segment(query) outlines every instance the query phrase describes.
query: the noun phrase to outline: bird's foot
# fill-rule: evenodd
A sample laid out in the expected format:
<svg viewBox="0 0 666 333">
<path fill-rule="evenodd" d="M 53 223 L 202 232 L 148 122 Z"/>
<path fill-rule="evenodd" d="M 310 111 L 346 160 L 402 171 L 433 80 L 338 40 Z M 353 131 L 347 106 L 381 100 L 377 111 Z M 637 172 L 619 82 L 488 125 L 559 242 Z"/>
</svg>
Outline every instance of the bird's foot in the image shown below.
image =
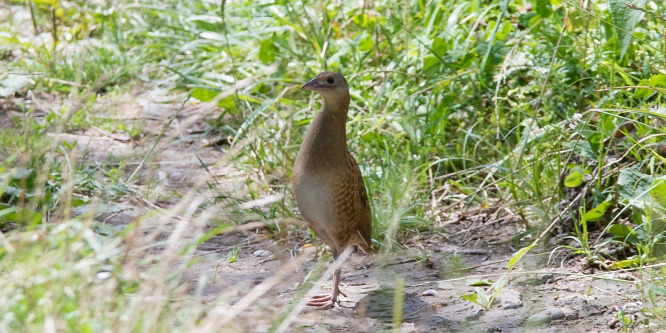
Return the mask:
<svg viewBox="0 0 666 333">
<path fill-rule="evenodd" d="M 325 310 L 334 308 L 336 303 L 339 303 L 339 300 L 331 298 L 333 297 L 329 294 L 324 294 L 326 295 L 317 295 L 312 298 L 312 300 L 307 303 L 307 306 L 311 306 L 316 308 L 320 310 Z"/>
</svg>

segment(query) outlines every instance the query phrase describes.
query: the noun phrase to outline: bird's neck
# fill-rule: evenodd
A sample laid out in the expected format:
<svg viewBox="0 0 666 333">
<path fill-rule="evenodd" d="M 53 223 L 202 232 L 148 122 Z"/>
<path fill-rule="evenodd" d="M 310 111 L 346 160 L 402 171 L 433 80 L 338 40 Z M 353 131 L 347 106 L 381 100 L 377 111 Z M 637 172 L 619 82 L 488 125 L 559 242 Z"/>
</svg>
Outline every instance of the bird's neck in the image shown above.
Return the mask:
<svg viewBox="0 0 666 333">
<path fill-rule="evenodd" d="M 337 98 L 331 98 L 324 95 L 324 102 L 321 109 L 312 122 L 308 130 L 301 148 L 301 152 L 304 158 L 308 160 L 308 164 L 317 164 L 328 163 L 336 161 L 344 161 L 344 155 L 347 151 L 346 136 L 346 121 L 350 99 L 348 93 L 344 96 L 337 96 Z"/>
</svg>

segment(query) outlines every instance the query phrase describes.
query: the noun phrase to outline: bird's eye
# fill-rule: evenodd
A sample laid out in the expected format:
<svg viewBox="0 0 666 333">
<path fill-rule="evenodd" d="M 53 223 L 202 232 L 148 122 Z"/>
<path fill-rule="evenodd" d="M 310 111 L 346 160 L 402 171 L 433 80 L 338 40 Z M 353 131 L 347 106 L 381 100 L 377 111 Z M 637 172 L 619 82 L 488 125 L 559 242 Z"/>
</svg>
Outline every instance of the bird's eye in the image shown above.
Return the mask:
<svg viewBox="0 0 666 333">
<path fill-rule="evenodd" d="M 333 84 L 335 83 L 335 79 L 333 77 L 329 77 L 327 80 L 327 81 L 329 84 Z"/>
</svg>

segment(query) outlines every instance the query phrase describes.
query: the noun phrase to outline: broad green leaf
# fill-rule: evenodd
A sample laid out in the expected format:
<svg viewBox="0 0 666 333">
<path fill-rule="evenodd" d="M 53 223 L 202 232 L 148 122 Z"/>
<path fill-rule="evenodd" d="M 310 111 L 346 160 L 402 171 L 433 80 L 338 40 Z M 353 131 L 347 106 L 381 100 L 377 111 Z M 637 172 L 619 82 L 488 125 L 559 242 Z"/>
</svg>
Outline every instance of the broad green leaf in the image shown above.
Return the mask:
<svg viewBox="0 0 666 333">
<path fill-rule="evenodd" d="M 211 100 L 216 97 L 219 93 L 219 91 L 198 87 L 197 87 L 193 89 L 192 88 L 191 94 L 192 96 L 202 102 L 206 102 Z"/>
<path fill-rule="evenodd" d="M 621 238 L 626 238 L 633 230 L 630 226 L 618 224 L 613 224 L 607 231 L 616 237 Z"/>
<path fill-rule="evenodd" d="M 610 201 L 604 201 L 593 209 L 588 211 L 583 215 L 582 220 L 587 221 L 597 221 L 603 217 L 607 209 L 610 207 L 611 203 Z"/>
<path fill-rule="evenodd" d="M 436 37 L 433 41 L 431 47 L 432 52 L 441 57 L 445 56 L 448 49 L 448 45 L 446 40 L 442 38 Z"/>
<path fill-rule="evenodd" d="M 423 72 L 427 75 L 429 75 L 439 73 L 438 69 L 441 62 L 436 56 L 433 55 L 429 55 L 423 58 Z"/>
<path fill-rule="evenodd" d="M 490 50 L 487 63 L 486 64 L 485 69 L 488 70 L 494 66 L 499 64 L 503 62 L 505 55 L 509 52 L 509 48 L 503 41 L 498 41 L 490 47 Z M 488 51 L 489 43 L 484 42 L 477 45 L 477 51 L 480 56 L 485 55 Z"/>
<path fill-rule="evenodd" d="M 361 38 L 359 42 L 359 50 L 363 52 L 367 52 L 372 50 L 374 46 L 374 41 L 371 35 L 366 33 L 367 32 L 363 32 L 361 36 Z"/>
<path fill-rule="evenodd" d="M 236 107 L 236 104 L 234 99 L 233 96 L 228 96 L 228 97 L 221 99 L 218 103 L 218 107 L 223 108 L 232 109 Z"/>
<path fill-rule="evenodd" d="M 648 82 L 650 86 L 655 87 L 666 87 L 666 75 L 662 74 L 656 74 L 652 76 L 651 76 Z"/>
<path fill-rule="evenodd" d="M 647 86 L 657 88 L 666 88 L 666 75 L 662 74 L 655 74 L 648 79 L 644 79 L 639 82 L 639 86 Z M 637 98 L 646 98 L 655 93 L 654 89 L 641 88 L 636 90 L 634 94 Z"/>
<path fill-rule="evenodd" d="M 666 207 L 666 178 L 661 178 L 654 181 L 649 192 L 651 197 L 658 203 L 663 207 Z"/>
<path fill-rule="evenodd" d="M 607 231 L 612 234 L 614 240 L 627 244 L 636 244 L 639 240 L 638 235 L 633 228 L 630 227 L 630 226 L 618 224 L 613 224 Z"/>
<path fill-rule="evenodd" d="M 564 145 L 572 149 L 576 155 L 593 160 L 597 160 L 597 154 L 591 145 L 589 141 L 578 140 L 577 141 L 565 142 Z"/>
<path fill-rule="evenodd" d="M 258 56 L 260 61 L 266 64 L 272 63 L 276 57 L 277 49 L 273 43 L 272 39 L 266 39 L 261 42 Z"/>
<path fill-rule="evenodd" d="M 520 249 L 512 255 L 508 263 L 508 270 L 511 271 L 515 265 L 527 252 L 533 248 L 537 244 L 531 244 L 531 245 L 524 247 Z"/>
<path fill-rule="evenodd" d="M 584 176 L 582 172 L 578 171 L 574 171 L 567 176 L 564 181 L 564 185 L 567 187 L 576 187 L 582 184 L 584 179 Z"/>
<path fill-rule="evenodd" d="M 537 13 L 530 11 L 530 12 L 520 15 L 518 19 L 518 23 L 522 26 L 526 28 L 530 27 L 537 22 L 540 18 L 540 17 Z"/>
<path fill-rule="evenodd" d="M 651 282 L 648 286 L 648 290 L 653 293 L 655 293 L 662 296 L 666 296 L 666 288 L 661 286 L 658 286 L 652 283 Z"/>
<path fill-rule="evenodd" d="M 480 302 L 479 304 L 478 298 L 476 293 L 470 293 L 472 294 L 468 294 L 460 296 L 461 299 L 466 300 L 479 305 L 483 306 Z"/>
<path fill-rule="evenodd" d="M 624 269 L 632 267 L 640 264 L 640 260 L 639 257 L 635 256 L 634 257 L 627 259 L 615 262 L 609 267 L 614 270 L 620 269 Z"/>
<path fill-rule="evenodd" d="M 551 14 L 552 11 L 551 6 L 550 0 L 536 0 L 536 11 L 540 16 L 544 18 L 548 18 Z"/>
<path fill-rule="evenodd" d="M 620 171 L 617 182 L 618 190 L 620 197 L 623 201 L 626 200 L 640 199 L 639 196 L 644 195 L 647 190 L 653 182 L 653 176 L 645 174 L 634 168 L 625 168 Z"/>
<path fill-rule="evenodd" d="M 502 40 L 506 39 L 513 30 L 513 26 L 512 24 L 509 20 L 505 20 L 502 24 L 496 35 L 496 39 Z"/>
<path fill-rule="evenodd" d="M 631 42 L 632 34 L 637 24 L 643 16 L 643 12 L 642 11 L 629 8 L 626 4 L 630 4 L 640 8 L 644 7 L 646 0 L 609 0 L 610 10 L 615 30 L 621 49 L 621 59 L 625 54 Z"/>
<path fill-rule="evenodd" d="M 0 216 L 2 217 L 0 221 L 7 221 L 22 224 L 36 224 L 42 221 L 42 214 L 36 211 L 29 209 L 21 209 L 9 210 L 12 208 L 2 209 Z"/>
<path fill-rule="evenodd" d="M 15 213 L 16 211 L 16 207 L 8 207 L 10 208 L 1 209 L 0 212 L 0 219 L 5 216 L 11 214 Z"/>
</svg>

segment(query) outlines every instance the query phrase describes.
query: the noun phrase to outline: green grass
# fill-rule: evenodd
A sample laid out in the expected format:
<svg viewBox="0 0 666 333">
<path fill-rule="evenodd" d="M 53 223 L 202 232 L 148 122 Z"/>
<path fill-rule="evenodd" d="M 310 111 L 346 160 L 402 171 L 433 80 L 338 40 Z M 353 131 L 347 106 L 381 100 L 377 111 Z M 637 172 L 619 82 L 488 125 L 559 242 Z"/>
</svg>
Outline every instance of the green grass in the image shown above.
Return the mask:
<svg viewBox="0 0 666 333">
<path fill-rule="evenodd" d="M 305 1 L 227 1 L 175 1 L 161 1 L 118 1 L 97 5 L 83 1 L 10 2 L 8 8 L 26 13 L 34 5 L 34 20 L 15 17 L 0 25 L 0 72 L 35 74 L 15 92 L 25 98 L 27 90 L 79 97 L 84 104 L 72 114 L 52 109 L 47 117 L 33 121 L 26 106 L 26 117 L 13 119 L 17 126 L 0 130 L 0 156 L 9 157 L 3 165 L 4 192 L 1 207 L 29 213 L 4 216 L 4 224 L 13 223 L 7 237 L 18 244 L 15 252 L 3 249 L 2 272 L 18 271 L 23 277 L 67 273 L 41 284 L 14 278 L 2 287 L 5 303 L 3 326 L 9 329 L 42 327 L 44 322 L 53 319 L 58 327 L 97 330 L 113 327 L 133 303 L 127 296 L 147 282 L 136 275 L 124 278 L 120 271 L 129 264 L 114 254 L 102 261 L 114 271 L 114 288 L 90 281 L 92 267 L 81 268 L 75 263 L 100 257 L 100 250 L 93 247 L 94 223 L 84 218 L 72 220 L 63 211 L 70 207 L 73 193 L 97 193 L 85 186 L 95 183 L 101 191 L 128 181 L 122 167 L 105 169 L 100 176 L 91 173 L 86 163 L 62 164 L 67 147 L 48 146 L 43 137 L 60 123 L 70 130 L 98 124 L 110 130 L 121 129 L 138 138 L 141 126 L 129 129 L 97 118 L 89 109 L 98 94 L 131 92 L 133 87 L 154 87 L 187 93 L 205 103 L 224 93 L 208 130 L 245 147 L 229 163 L 255 176 L 248 180 L 249 194 L 223 193 L 207 200 L 231 205 L 273 194 L 284 194 L 286 198 L 264 209 L 245 210 L 264 220 L 293 215 L 296 206 L 289 192 L 290 171 L 304 132 L 319 103 L 316 96 L 298 91 L 299 86 L 322 70 L 337 70 L 350 81 L 352 101 L 348 124 L 349 146 L 362 169 L 373 204 L 373 238 L 378 249 L 389 251 L 401 248 L 395 237 L 400 230 L 428 230 L 435 226 L 434 216 L 469 207 L 507 207 L 522 216 L 529 229 L 540 233 L 554 221 L 570 232 L 574 241 L 557 243 L 594 263 L 604 257 L 622 265 L 640 264 L 663 257 L 662 224 L 666 191 L 660 182 L 665 172 L 661 154 L 666 84 L 665 6 L 650 7 L 635 29 L 627 22 L 618 20 L 608 2 L 590 2 L 584 7 L 572 1 L 362 1 Z M 130 329 L 141 331 L 186 330 L 194 325 L 183 305 L 161 304 L 160 313 L 147 314 Z M 609 242 L 619 242 L 631 249 L 625 258 L 607 257 L 602 248 Z M 635 124 L 636 133 L 622 141 L 612 138 L 624 122 Z M 109 251 L 132 235 L 128 232 L 99 240 Z M 18 265 L 34 260 L 37 253 L 53 255 L 54 265 Z M 651 299 L 666 295 L 657 281 L 646 289 Z M 85 298 L 99 289 L 109 297 L 107 304 Z M 30 319 L 27 309 L 45 299 L 52 300 Z M 22 168 L 34 174 L 29 182 L 15 173 Z M 53 288 L 66 291 L 53 298 L 47 295 Z M 36 243 L 25 240 L 34 233 L 42 235 Z M 177 244 L 187 250 L 196 238 Z M 166 279 L 164 293 L 174 292 Z M 655 306 L 655 317 L 663 317 L 663 311 Z M 71 296 L 66 287 L 77 284 Z M 633 33 L 632 44 L 623 38 Z M 101 312 L 110 316 L 99 322 Z M 1 84 L 8 87 L 11 75 Z"/>
</svg>

